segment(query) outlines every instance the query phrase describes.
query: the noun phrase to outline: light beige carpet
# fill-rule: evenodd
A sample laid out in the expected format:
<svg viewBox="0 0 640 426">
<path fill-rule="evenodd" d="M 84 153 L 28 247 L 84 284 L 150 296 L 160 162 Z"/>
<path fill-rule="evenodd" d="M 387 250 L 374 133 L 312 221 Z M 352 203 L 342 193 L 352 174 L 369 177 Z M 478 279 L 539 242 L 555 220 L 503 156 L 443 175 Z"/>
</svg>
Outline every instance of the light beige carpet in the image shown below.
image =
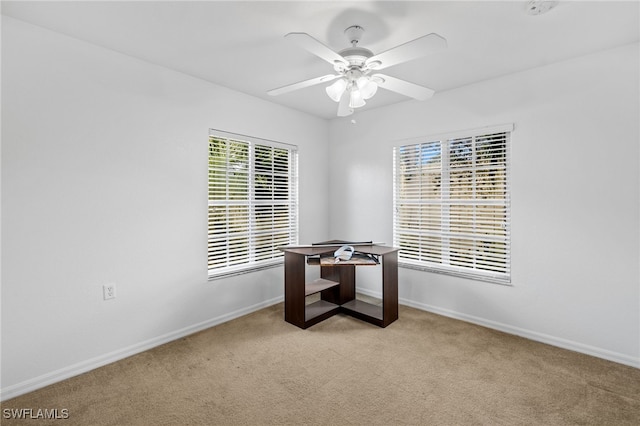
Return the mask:
<svg viewBox="0 0 640 426">
<path fill-rule="evenodd" d="M 535 342 L 407 307 L 400 306 L 400 319 L 384 329 L 339 314 L 305 331 L 283 322 L 283 305 L 279 304 L 260 311 L 3 403 L 2 425 L 49 424 L 43 420 L 12 420 L 4 418 L 5 409 L 19 408 L 68 410 L 68 419 L 51 422 L 66 425 L 229 425 L 234 424 L 359 425 L 640 425 L 640 370 Z"/>
</svg>

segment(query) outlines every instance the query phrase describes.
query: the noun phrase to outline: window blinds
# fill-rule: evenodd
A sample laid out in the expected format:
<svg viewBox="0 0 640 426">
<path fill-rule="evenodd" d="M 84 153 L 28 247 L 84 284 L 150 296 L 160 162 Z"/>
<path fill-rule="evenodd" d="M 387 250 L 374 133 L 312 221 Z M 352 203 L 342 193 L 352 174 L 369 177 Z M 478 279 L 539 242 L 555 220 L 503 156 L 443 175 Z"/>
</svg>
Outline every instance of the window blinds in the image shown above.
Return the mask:
<svg viewBox="0 0 640 426">
<path fill-rule="evenodd" d="M 509 177 L 509 142 L 511 127 L 480 131 L 466 136 L 459 134 L 452 137 L 443 137 L 394 147 L 394 245 L 400 248 L 399 260 L 403 266 L 412 267 L 505 283 L 510 282 L 510 214 Z"/>
<path fill-rule="evenodd" d="M 208 207 L 208 267 L 210 276 L 228 275 L 249 269 L 269 266 L 280 262 L 283 254 L 277 247 L 297 243 L 298 238 L 297 203 L 297 151 L 295 147 L 263 140 L 215 132 L 209 137 Z"/>
</svg>

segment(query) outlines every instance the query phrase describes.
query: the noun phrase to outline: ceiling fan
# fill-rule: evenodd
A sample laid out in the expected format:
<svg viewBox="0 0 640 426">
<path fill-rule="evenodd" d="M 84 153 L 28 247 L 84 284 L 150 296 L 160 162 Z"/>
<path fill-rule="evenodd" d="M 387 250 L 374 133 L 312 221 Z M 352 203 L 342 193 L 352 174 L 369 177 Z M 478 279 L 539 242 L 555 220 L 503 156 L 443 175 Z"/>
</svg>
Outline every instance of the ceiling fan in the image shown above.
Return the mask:
<svg viewBox="0 0 640 426">
<path fill-rule="evenodd" d="M 338 79 L 326 88 L 327 95 L 338 104 L 337 116 L 347 116 L 352 114 L 355 108 L 363 107 L 367 100 L 374 96 L 379 87 L 419 100 L 430 98 L 435 93 L 432 89 L 377 72 L 379 70 L 415 59 L 445 48 L 448 44 L 444 38 L 434 33 L 423 36 L 375 55 L 368 49 L 357 46 L 364 31 L 362 27 L 355 25 L 344 30 L 352 46 L 337 53 L 306 33 L 291 32 L 284 37 L 331 64 L 337 74 L 329 74 L 270 90 L 268 94 L 274 96 Z"/>
</svg>

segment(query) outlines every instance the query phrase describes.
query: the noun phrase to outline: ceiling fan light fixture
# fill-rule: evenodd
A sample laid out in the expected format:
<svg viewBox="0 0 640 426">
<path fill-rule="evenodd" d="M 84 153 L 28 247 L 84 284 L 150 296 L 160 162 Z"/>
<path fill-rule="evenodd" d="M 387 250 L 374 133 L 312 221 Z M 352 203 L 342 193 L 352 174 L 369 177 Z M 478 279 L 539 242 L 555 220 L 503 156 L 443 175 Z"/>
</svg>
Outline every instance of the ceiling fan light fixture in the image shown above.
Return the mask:
<svg viewBox="0 0 640 426">
<path fill-rule="evenodd" d="M 376 94 L 378 88 L 378 84 L 374 80 L 367 76 L 363 76 L 358 79 L 356 83 L 358 88 L 362 95 L 363 99 L 369 99 Z"/>
<path fill-rule="evenodd" d="M 349 105 L 350 108 L 358 108 L 364 106 L 366 103 L 360 91 L 356 89 L 352 89 L 350 94 L 350 98 Z"/>
<path fill-rule="evenodd" d="M 345 78 L 341 78 L 329 86 L 325 89 L 328 96 L 335 102 L 339 102 L 347 86 L 347 82 Z"/>
</svg>

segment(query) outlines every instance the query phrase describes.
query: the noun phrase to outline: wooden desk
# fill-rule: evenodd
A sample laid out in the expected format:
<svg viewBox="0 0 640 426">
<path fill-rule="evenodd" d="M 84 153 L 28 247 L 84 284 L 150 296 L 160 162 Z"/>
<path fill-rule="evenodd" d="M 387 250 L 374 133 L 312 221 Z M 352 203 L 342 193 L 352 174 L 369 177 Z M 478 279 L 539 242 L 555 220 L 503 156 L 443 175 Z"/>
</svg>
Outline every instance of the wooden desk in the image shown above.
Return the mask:
<svg viewBox="0 0 640 426">
<path fill-rule="evenodd" d="M 375 305 L 355 299 L 356 266 L 362 265 L 345 262 L 340 262 L 334 265 L 320 266 L 320 262 L 316 262 L 321 270 L 321 278 L 305 284 L 305 270 L 308 258 L 324 255 L 332 255 L 343 243 L 332 245 L 293 247 L 280 247 L 285 255 L 285 290 L 284 299 L 285 321 L 304 329 L 341 312 L 384 328 L 398 318 L 398 295 L 397 248 L 378 245 L 353 245 L 356 252 L 378 256 L 382 267 L 382 306 Z M 305 306 L 305 296 L 320 292 L 320 301 Z"/>
</svg>

